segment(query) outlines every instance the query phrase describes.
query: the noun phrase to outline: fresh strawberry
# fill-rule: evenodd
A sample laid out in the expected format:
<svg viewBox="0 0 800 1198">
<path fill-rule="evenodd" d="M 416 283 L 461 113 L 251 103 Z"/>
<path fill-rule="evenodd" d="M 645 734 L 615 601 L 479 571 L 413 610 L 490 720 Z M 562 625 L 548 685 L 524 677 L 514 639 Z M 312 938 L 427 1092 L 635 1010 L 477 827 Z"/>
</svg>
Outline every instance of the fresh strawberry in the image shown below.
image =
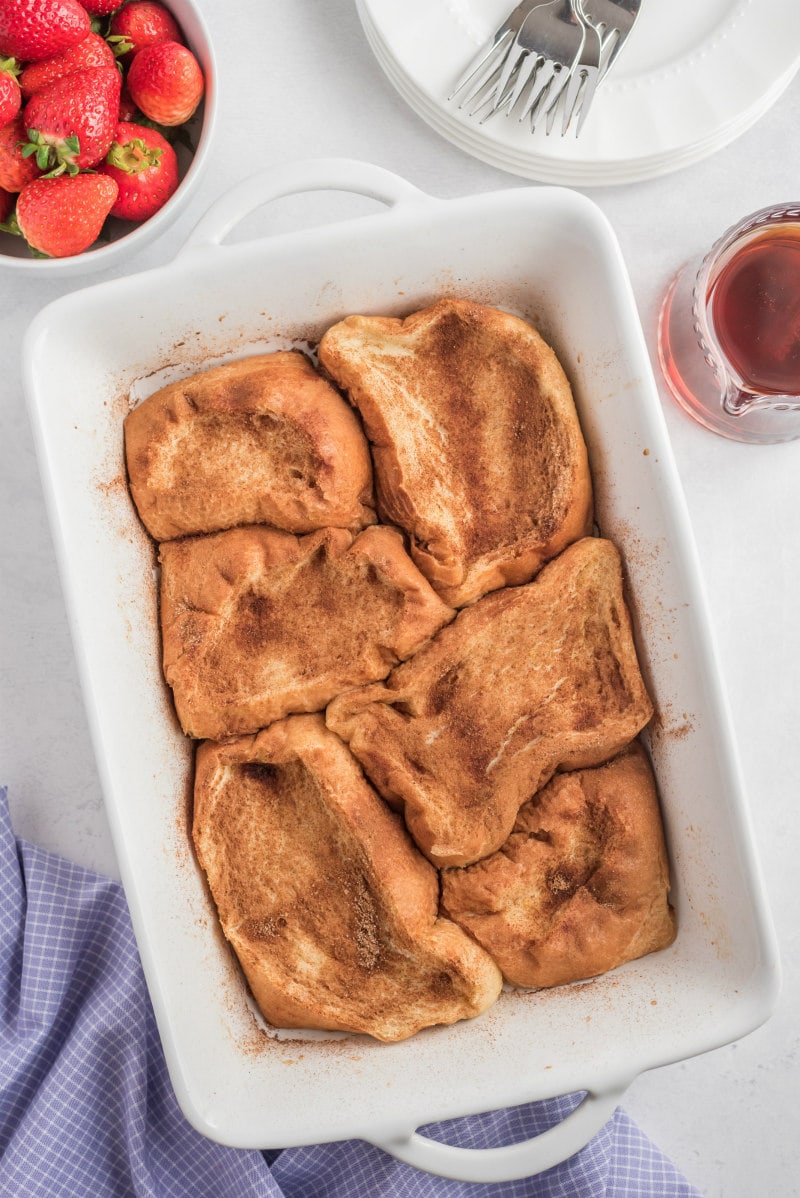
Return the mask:
<svg viewBox="0 0 800 1198">
<path fill-rule="evenodd" d="M 86 9 L 90 16 L 97 17 L 107 16 L 120 7 L 124 0 L 81 0 L 82 6 Z"/>
<path fill-rule="evenodd" d="M 92 32 L 78 44 L 56 56 L 27 65 L 21 73 L 19 81 L 23 96 L 27 99 L 41 88 L 59 78 L 93 67 L 116 67 L 116 59 L 113 51 L 106 41 L 98 34 Z"/>
<path fill-rule="evenodd" d="M 54 80 L 33 95 L 22 112 L 29 140 L 23 151 L 23 155 L 34 156 L 41 170 L 67 171 L 72 174 L 95 165 L 105 157 L 114 135 L 118 121 L 121 80 L 117 67 L 95 67 Z"/>
<path fill-rule="evenodd" d="M 15 78 L 6 72 L 0 71 L 0 125 L 4 125 L 15 118 L 20 111 L 22 98 L 20 88 Z"/>
<path fill-rule="evenodd" d="M 121 121 L 105 161 L 99 169 L 117 183 L 119 191 L 110 215 L 132 221 L 146 220 L 162 207 L 175 191 L 179 183 L 177 158 L 174 150 L 162 135 L 153 129 Z"/>
<path fill-rule="evenodd" d="M 144 47 L 167 41 L 184 42 L 178 25 L 169 11 L 155 0 L 130 0 L 110 19 L 109 34 L 112 42 L 125 63 L 129 65 L 136 53 Z"/>
<path fill-rule="evenodd" d="M 0 128 L 0 186 L 7 191 L 18 192 L 41 173 L 34 158 L 23 158 L 21 146 L 26 142 L 26 132 L 22 116 L 18 117 Z"/>
<path fill-rule="evenodd" d="M 41 254 L 56 258 L 68 257 L 82 253 L 96 240 L 116 198 L 117 186 L 113 180 L 102 174 L 83 173 L 74 176 L 46 177 L 35 180 L 24 188 L 17 201 L 16 218 L 20 231 L 30 246 Z"/>
<path fill-rule="evenodd" d="M 0 187 L 0 224 L 5 223 L 13 210 L 16 196 Z"/>
<path fill-rule="evenodd" d="M 21 108 L 22 98 L 19 85 L 16 77 L 19 73 L 19 66 L 14 58 L 6 59 L 0 58 L 0 126 L 5 125 L 16 117 Z"/>
<path fill-rule="evenodd" d="M 131 97 L 145 115 L 158 124 L 164 126 L 175 126 L 185 123 L 196 111 L 204 92 L 204 80 L 200 66 L 190 49 L 176 42 L 170 41 L 149 46 L 138 52 L 129 70 L 127 82 Z"/>
<path fill-rule="evenodd" d="M 37 61 L 60 53 L 84 39 L 91 30 L 90 16 L 78 0 L 0 0 L 0 53 L 26 61 Z"/>
</svg>

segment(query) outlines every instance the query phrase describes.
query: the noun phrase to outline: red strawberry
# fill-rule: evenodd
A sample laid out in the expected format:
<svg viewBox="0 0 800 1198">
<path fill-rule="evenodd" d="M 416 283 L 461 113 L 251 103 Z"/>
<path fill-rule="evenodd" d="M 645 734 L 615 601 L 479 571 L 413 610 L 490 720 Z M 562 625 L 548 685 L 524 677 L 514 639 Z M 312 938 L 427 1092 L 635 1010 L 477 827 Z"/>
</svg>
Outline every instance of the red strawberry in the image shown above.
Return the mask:
<svg viewBox="0 0 800 1198">
<path fill-rule="evenodd" d="M 144 114 L 159 125 L 176 126 L 184 123 L 193 115 L 203 96 L 204 82 L 202 71 L 195 57 L 188 48 L 171 40 L 147 47 L 138 52 L 129 70 L 127 83 L 132 98 Z"/>
<path fill-rule="evenodd" d="M 0 58 L 0 126 L 4 125 L 15 118 L 20 110 L 22 99 L 19 85 L 16 78 L 20 70 L 14 58 L 6 59 Z"/>
<path fill-rule="evenodd" d="M 73 176 L 45 177 L 35 180 L 24 188 L 17 201 L 16 218 L 20 231 L 32 248 L 50 257 L 60 258 L 79 254 L 94 243 L 116 198 L 117 186 L 113 180 L 102 174 L 84 173 Z"/>
<path fill-rule="evenodd" d="M 22 72 L 19 82 L 23 95 L 26 99 L 46 85 L 59 78 L 93 67 L 116 67 L 116 60 L 113 50 L 99 34 L 91 33 L 76 45 L 56 56 L 27 65 Z"/>
<path fill-rule="evenodd" d="M 0 223 L 6 222 L 14 207 L 16 196 L 0 187 Z"/>
<path fill-rule="evenodd" d="M 117 127 L 121 84 L 120 74 L 116 68 L 96 67 L 55 80 L 34 94 L 24 108 L 23 116 L 29 139 L 22 154 L 35 155 L 38 166 L 43 170 L 60 169 L 75 174 L 78 170 L 92 167 L 105 157 Z"/>
<path fill-rule="evenodd" d="M 174 150 L 161 134 L 154 130 L 131 123 L 121 122 L 104 164 L 99 169 L 115 181 L 119 189 L 117 199 L 110 214 L 125 220 L 140 221 L 147 219 L 160 209 L 176 190 L 179 182 L 177 157 Z"/>
<path fill-rule="evenodd" d="M 105 16 L 111 13 L 121 6 L 124 0 L 80 0 L 83 6 L 91 16 L 98 17 Z"/>
<path fill-rule="evenodd" d="M 60 53 L 84 39 L 91 30 L 90 18 L 84 7 L 76 0 L 1 0 L 0 5 L 0 53 L 27 61 L 37 61 Z"/>
<path fill-rule="evenodd" d="M 6 72 L 0 71 L 0 125 L 4 125 L 15 118 L 20 111 L 22 98 L 19 85 L 14 77 Z"/>
<path fill-rule="evenodd" d="M 183 42 L 179 27 L 169 11 L 155 0 L 131 0 L 111 18 L 109 30 L 112 41 L 120 39 L 117 43 L 118 52 L 124 56 L 122 60 L 129 64 L 137 52 L 147 46 L 167 41 Z"/>
<path fill-rule="evenodd" d="M 26 133 L 23 118 L 19 117 L 0 128 L 0 187 L 11 192 L 19 192 L 28 183 L 39 176 L 40 171 L 34 158 L 23 158 L 21 147 L 26 142 Z"/>
</svg>

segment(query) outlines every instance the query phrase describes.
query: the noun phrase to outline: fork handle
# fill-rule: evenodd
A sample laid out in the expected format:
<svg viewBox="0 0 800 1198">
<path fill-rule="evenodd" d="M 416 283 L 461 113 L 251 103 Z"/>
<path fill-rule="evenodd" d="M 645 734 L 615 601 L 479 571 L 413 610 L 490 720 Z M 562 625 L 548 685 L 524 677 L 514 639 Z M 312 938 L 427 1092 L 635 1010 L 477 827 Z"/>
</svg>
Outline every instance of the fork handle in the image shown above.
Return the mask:
<svg viewBox="0 0 800 1198">
<path fill-rule="evenodd" d="M 419 205 L 432 202 L 431 197 L 394 173 L 369 163 L 343 158 L 321 158 L 290 163 L 258 172 L 242 180 L 215 202 L 197 224 L 177 257 L 197 250 L 220 245 L 230 232 L 251 213 L 274 200 L 292 195 L 316 191 L 338 191 L 371 198 L 390 207 Z"/>
</svg>

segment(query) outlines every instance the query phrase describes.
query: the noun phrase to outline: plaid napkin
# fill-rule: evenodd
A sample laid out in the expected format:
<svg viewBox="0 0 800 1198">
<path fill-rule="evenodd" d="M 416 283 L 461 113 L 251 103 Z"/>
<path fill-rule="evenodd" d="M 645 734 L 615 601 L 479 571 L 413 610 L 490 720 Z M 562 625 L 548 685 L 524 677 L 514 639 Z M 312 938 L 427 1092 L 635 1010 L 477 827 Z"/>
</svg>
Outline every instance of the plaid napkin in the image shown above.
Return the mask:
<svg viewBox="0 0 800 1198">
<path fill-rule="evenodd" d="M 194 1131 L 182 1116 L 171 1089 L 122 890 L 115 883 L 14 838 L 4 790 L 0 793 L 0 1194 L 28 1198 L 399 1198 L 648 1198 L 700 1197 L 620 1109 L 599 1136 L 572 1159 L 534 1178 L 502 1184 L 463 1184 L 421 1173 L 360 1141 L 265 1152 L 234 1150 L 217 1145 Z M 494 1146 L 534 1135 L 565 1116 L 579 1099 L 572 1096 L 427 1127 L 436 1138 L 466 1146 Z"/>
</svg>

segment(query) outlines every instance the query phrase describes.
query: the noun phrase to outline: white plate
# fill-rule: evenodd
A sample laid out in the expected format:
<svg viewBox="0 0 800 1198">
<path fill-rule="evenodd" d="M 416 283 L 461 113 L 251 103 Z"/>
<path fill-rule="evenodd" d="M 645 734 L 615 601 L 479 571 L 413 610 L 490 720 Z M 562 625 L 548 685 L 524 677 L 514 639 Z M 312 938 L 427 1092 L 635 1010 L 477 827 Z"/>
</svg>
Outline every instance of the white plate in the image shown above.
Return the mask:
<svg viewBox="0 0 800 1198">
<path fill-rule="evenodd" d="M 384 71 L 406 101 L 441 134 L 478 158 L 526 177 L 575 185 L 614 184 L 654 177 L 706 157 L 741 134 L 773 104 L 800 66 L 800 6 L 786 0 L 645 0 L 640 17 L 617 64 L 600 89 L 580 137 L 547 136 L 541 127 L 533 135 L 517 122 L 499 116 L 480 126 L 446 99 L 456 78 L 510 8 L 505 0 L 406 0 L 402 6 L 390 0 L 355 0 L 367 37 Z"/>
<path fill-rule="evenodd" d="M 371 1141 L 418 1167 L 474 1182 L 528 1176 L 574 1154 L 610 1116 L 626 1085 L 640 1072 L 736 1040 L 768 1017 L 776 1000 L 778 965 L 728 718 L 719 684 L 697 562 L 647 351 L 618 245 L 603 215 L 586 197 L 559 188 L 518 188 L 450 201 L 434 200 L 388 172 L 356 162 L 295 163 L 243 182 L 213 207 L 174 264 L 65 296 L 37 315 L 23 347 L 25 385 L 111 831 L 173 1085 L 185 1114 L 206 1135 L 238 1147 L 277 1147 L 356 1137 Z M 482 1017 L 389 1046 L 359 1037 L 269 1033 L 255 1016 L 242 978 L 219 933 L 215 913 L 190 847 L 191 755 L 161 678 L 153 548 L 130 506 L 122 448 L 122 422 L 130 400 L 223 357 L 316 341 L 326 327 L 350 312 L 405 313 L 454 292 L 515 311 L 537 324 L 557 349 L 572 380 L 592 463 L 599 527 L 624 551 L 641 658 L 659 712 L 650 735 L 672 862 L 678 934 L 673 946 L 588 983 L 546 992 L 508 992 Z M 524 1145 L 484 1152 L 445 1148 L 414 1132 L 421 1124 L 577 1090 L 589 1095 L 566 1122 Z M 250 243 L 219 244 L 228 229 L 270 199 L 310 190 L 350 191 L 386 202 L 391 211 Z M 55 380 L 50 364 L 69 357 L 70 370 Z"/>
<path fill-rule="evenodd" d="M 776 101 L 795 76 L 795 66 L 779 78 L 755 106 L 716 131 L 713 136 L 673 154 L 660 153 L 631 162 L 573 163 L 532 159 L 530 154 L 504 148 L 488 138 L 477 145 L 473 132 L 452 116 L 448 106 L 435 105 L 413 87 L 381 45 L 366 13 L 362 13 L 362 22 L 367 40 L 384 72 L 400 94 L 428 124 L 458 147 L 500 169 L 544 182 L 561 184 L 568 173 L 571 186 L 617 185 L 654 177 L 688 166 L 728 144 L 752 126 Z"/>
<path fill-rule="evenodd" d="M 658 155 L 629 164 L 612 162 L 601 164 L 572 164 L 567 170 L 563 163 L 532 162 L 528 155 L 505 150 L 488 140 L 484 144 L 475 145 L 465 129 L 449 116 L 446 109 L 433 105 L 411 87 L 373 37 L 369 22 L 364 19 L 364 30 L 376 58 L 399 93 L 432 128 L 464 151 L 500 169 L 545 183 L 563 184 L 568 173 L 570 186 L 585 187 L 626 184 L 656 177 L 689 166 L 725 146 L 752 126 L 776 101 L 795 76 L 794 68 L 781 78 L 756 106 L 722 129 L 712 138 L 672 155 Z"/>
<path fill-rule="evenodd" d="M 721 148 L 743 133 L 767 111 L 792 80 L 796 72 L 794 67 L 778 80 L 754 108 L 742 114 L 705 141 L 696 143 L 679 153 L 642 158 L 633 163 L 573 164 L 532 160 L 529 154 L 507 150 L 488 139 L 477 146 L 467 129 L 449 114 L 447 107 L 434 105 L 413 87 L 381 46 L 367 15 L 361 14 L 366 37 L 380 65 L 399 93 L 429 125 L 458 147 L 500 169 L 543 182 L 561 183 L 568 173 L 570 185 L 587 187 L 628 183 L 654 177 L 688 166 Z"/>
</svg>

